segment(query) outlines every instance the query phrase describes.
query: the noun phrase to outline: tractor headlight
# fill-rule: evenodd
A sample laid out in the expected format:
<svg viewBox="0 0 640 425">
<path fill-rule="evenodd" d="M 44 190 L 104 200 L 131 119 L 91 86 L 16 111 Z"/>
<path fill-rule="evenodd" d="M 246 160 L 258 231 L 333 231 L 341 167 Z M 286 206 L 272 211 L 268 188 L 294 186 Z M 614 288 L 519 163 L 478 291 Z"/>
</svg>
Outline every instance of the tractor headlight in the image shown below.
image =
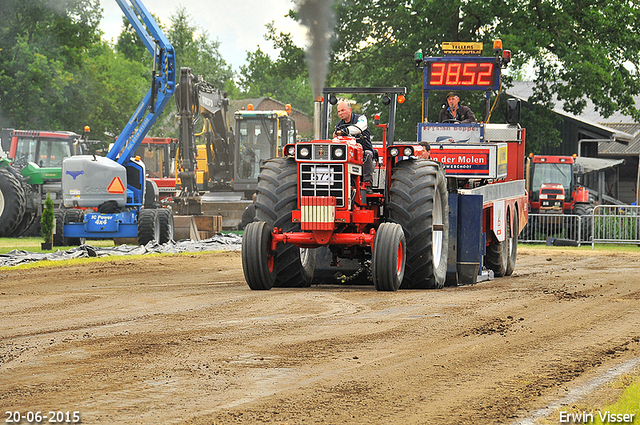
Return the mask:
<svg viewBox="0 0 640 425">
<path fill-rule="evenodd" d="M 389 150 L 389 154 L 393 157 L 394 157 L 398 156 L 400 152 L 399 149 L 394 147 Z"/>
<path fill-rule="evenodd" d="M 290 156 L 294 156 L 295 154 L 295 146 L 292 145 L 287 147 L 286 155 Z"/>
<path fill-rule="evenodd" d="M 297 150 L 297 158 L 299 159 L 306 160 L 311 159 L 311 153 L 310 146 L 308 145 L 298 145 Z"/>
<path fill-rule="evenodd" d="M 405 147 L 403 151 L 403 155 L 406 156 L 412 156 L 413 154 L 413 148 L 409 147 Z"/>
<path fill-rule="evenodd" d="M 339 160 L 344 159 L 345 155 L 345 150 L 343 146 L 336 146 L 338 147 L 333 147 L 332 152 L 332 157 L 331 159 L 335 160 Z"/>
</svg>

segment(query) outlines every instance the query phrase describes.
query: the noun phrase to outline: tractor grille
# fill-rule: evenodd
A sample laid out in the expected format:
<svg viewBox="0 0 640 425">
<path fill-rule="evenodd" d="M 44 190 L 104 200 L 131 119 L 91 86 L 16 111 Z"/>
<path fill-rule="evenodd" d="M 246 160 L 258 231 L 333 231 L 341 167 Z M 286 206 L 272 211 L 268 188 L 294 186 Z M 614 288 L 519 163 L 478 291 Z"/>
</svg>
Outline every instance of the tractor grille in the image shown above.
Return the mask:
<svg viewBox="0 0 640 425">
<path fill-rule="evenodd" d="M 342 207 L 346 204 L 344 203 L 345 183 L 344 164 L 326 164 L 302 163 L 300 166 L 300 180 L 301 196 L 332 196 L 336 198 L 336 207 Z"/>
<path fill-rule="evenodd" d="M 330 150 L 328 144 L 314 144 L 313 147 L 314 152 L 313 159 L 316 160 L 329 160 L 329 154 Z"/>
</svg>

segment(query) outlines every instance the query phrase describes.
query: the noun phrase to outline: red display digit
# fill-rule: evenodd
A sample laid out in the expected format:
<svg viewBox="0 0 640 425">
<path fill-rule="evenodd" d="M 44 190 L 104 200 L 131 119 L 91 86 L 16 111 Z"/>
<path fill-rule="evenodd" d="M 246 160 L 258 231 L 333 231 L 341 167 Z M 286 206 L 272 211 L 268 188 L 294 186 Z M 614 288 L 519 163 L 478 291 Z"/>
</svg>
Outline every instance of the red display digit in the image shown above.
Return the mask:
<svg viewBox="0 0 640 425">
<path fill-rule="evenodd" d="M 464 63 L 461 81 L 461 85 L 474 85 L 476 78 L 476 72 L 475 68 L 477 67 L 478 63 Z"/>
<path fill-rule="evenodd" d="M 462 68 L 461 63 L 452 62 L 448 65 L 445 82 L 445 85 L 451 86 L 455 86 L 459 85 L 460 80 L 461 68 Z"/>
<path fill-rule="evenodd" d="M 446 64 L 441 62 L 434 62 L 431 66 L 431 71 L 429 83 L 431 85 L 442 85 L 444 82 Z"/>
<path fill-rule="evenodd" d="M 482 63 L 478 64 L 479 72 L 478 71 L 477 84 L 482 85 L 490 86 L 492 83 L 493 68 L 494 64 L 492 63 Z"/>
</svg>

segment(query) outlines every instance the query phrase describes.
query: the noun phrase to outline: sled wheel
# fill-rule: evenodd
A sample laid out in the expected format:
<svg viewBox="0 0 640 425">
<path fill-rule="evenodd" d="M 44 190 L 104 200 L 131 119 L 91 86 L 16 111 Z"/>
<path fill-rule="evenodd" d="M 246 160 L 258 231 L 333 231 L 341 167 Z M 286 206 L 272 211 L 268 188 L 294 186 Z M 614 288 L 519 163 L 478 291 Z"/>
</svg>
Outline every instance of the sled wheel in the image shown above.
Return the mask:
<svg viewBox="0 0 640 425">
<path fill-rule="evenodd" d="M 519 224 L 518 219 L 518 212 L 514 207 L 513 214 L 513 219 L 511 219 L 510 213 L 507 217 L 507 226 L 508 254 L 508 258 L 505 276 L 510 276 L 513 272 L 515 267 L 517 254 Z"/>
</svg>

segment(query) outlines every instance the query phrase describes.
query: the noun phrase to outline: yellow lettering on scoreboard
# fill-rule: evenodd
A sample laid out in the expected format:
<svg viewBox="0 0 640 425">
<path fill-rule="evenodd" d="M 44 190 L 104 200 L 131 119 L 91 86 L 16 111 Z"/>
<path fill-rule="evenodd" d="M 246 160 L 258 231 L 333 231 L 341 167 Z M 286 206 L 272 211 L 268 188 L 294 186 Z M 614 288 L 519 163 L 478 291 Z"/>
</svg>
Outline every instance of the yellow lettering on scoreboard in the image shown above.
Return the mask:
<svg viewBox="0 0 640 425">
<path fill-rule="evenodd" d="M 483 48 L 483 42 L 442 42 L 442 48 L 444 55 L 481 55 Z"/>
</svg>

